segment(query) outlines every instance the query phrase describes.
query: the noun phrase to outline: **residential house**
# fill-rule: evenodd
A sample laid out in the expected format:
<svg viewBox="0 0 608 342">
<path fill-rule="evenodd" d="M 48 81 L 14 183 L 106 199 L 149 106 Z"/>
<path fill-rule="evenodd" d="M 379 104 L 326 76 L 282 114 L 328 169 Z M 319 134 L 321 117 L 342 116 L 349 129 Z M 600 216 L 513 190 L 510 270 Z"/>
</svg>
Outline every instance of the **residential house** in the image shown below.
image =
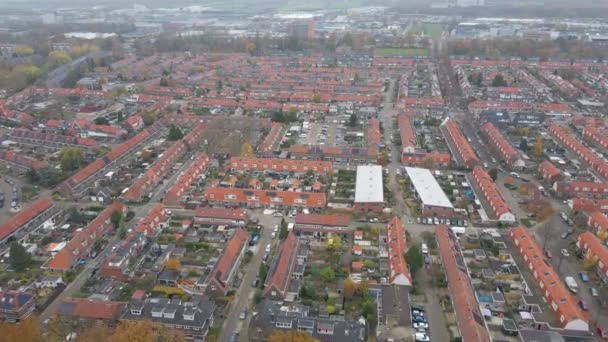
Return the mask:
<svg viewBox="0 0 608 342">
<path fill-rule="evenodd" d="M 36 299 L 34 294 L 28 292 L 14 291 L 0 291 L 0 320 L 10 323 L 17 323 L 27 318 L 34 312 L 36 305 Z"/>
</svg>

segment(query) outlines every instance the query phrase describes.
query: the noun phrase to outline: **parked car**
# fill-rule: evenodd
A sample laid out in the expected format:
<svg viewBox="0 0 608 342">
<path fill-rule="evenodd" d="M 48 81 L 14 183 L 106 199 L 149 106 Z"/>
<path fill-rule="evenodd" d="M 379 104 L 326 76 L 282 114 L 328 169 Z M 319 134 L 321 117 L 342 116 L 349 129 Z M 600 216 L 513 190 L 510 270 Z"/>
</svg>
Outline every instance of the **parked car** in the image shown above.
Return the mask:
<svg viewBox="0 0 608 342">
<path fill-rule="evenodd" d="M 591 287 L 590 290 L 591 295 L 594 297 L 599 297 L 599 290 L 597 288 L 593 287 Z"/>
<path fill-rule="evenodd" d="M 562 239 L 566 239 L 569 235 L 569 233 L 567 232 L 565 232 L 561 234 L 560 237 Z"/>
<path fill-rule="evenodd" d="M 582 271 L 580 272 L 579 273 L 579 277 L 583 282 L 587 282 L 589 281 L 589 277 L 587 273 L 588 272 Z"/>
<path fill-rule="evenodd" d="M 241 320 L 245 320 L 247 316 L 247 310 L 246 308 L 240 313 L 239 318 Z"/>
<path fill-rule="evenodd" d="M 567 249 L 561 249 L 561 254 L 565 257 L 569 257 L 570 255 Z"/>
<path fill-rule="evenodd" d="M 546 257 L 550 259 L 552 258 L 552 254 L 551 251 L 546 249 L 545 252 L 544 251 Z"/>
<path fill-rule="evenodd" d="M 428 329 L 428 323 L 420 322 L 414 322 L 413 325 L 414 329 Z"/>
<path fill-rule="evenodd" d="M 420 305 L 416 304 L 411 304 L 410 306 L 411 310 L 415 310 L 423 312 L 425 311 L 424 307 Z"/>
<path fill-rule="evenodd" d="M 588 305 L 587 304 L 584 300 L 580 299 L 578 303 L 580 308 L 584 311 L 588 311 L 589 309 Z"/>
<path fill-rule="evenodd" d="M 413 311 L 412 309 L 412 315 L 415 316 L 419 316 L 424 317 L 424 315 L 425 317 L 424 312 L 420 311 L 414 309 Z"/>
<path fill-rule="evenodd" d="M 424 323 L 428 323 L 428 321 L 425 317 L 421 316 L 416 316 L 415 314 L 412 318 L 412 322 L 416 323 L 420 323 L 420 322 Z"/>
<path fill-rule="evenodd" d="M 417 332 L 416 334 L 415 332 L 415 341 L 418 342 L 426 342 L 430 341 L 430 337 L 425 333 L 421 333 Z"/>
<path fill-rule="evenodd" d="M 278 212 L 273 213 L 273 216 L 276 217 L 283 217 L 283 214 L 282 213 L 277 211 Z"/>
</svg>

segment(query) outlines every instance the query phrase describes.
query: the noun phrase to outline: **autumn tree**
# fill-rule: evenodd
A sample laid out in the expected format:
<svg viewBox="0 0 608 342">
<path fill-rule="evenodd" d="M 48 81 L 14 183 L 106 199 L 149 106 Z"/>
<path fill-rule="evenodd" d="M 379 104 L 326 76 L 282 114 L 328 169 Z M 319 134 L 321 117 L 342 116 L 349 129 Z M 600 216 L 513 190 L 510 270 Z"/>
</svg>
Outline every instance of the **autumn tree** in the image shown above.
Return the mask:
<svg viewBox="0 0 608 342">
<path fill-rule="evenodd" d="M 22 272 L 26 270 L 30 266 L 32 261 L 31 256 L 22 245 L 18 242 L 15 241 L 11 243 L 9 251 L 9 261 L 12 268 L 17 272 Z"/>
<path fill-rule="evenodd" d="M 62 51 L 53 51 L 49 53 L 48 60 L 49 66 L 52 68 L 58 67 L 58 66 L 70 63 L 72 60 L 70 56 L 64 52 Z"/>
<path fill-rule="evenodd" d="M 275 330 L 269 338 L 269 342 L 287 342 L 285 341 L 294 342 L 316 342 L 320 341 L 311 336 L 305 332 L 296 330 L 280 331 L 282 330 Z"/>
<path fill-rule="evenodd" d="M 43 342 L 39 329 L 38 320 L 36 316 L 31 316 L 21 321 L 20 320 L 19 324 L 10 323 L 6 322 L 0 322 L 0 341 L 8 341 L 31 342 Z"/>
<path fill-rule="evenodd" d="M 334 281 L 336 276 L 335 273 L 332 268 L 328 267 L 325 267 L 321 269 L 319 274 L 322 280 L 327 283 L 330 283 Z"/>
<path fill-rule="evenodd" d="M 177 270 L 181 269 L 181 263 L 179 259 L 174 258 L 170 258 L 165 264 L 165 265 L 168 269 Z"/>
<path fill-rule="evenodd" d="M 254 151 L 252 147 L 249 143 L 244 143 L 241 147 L 241 154 L 240 152 L 241 157 L 253 157 L 254 153 Z"/>
<path fill-rule="evenodd" d="M 534 149 L 534 156 L 536 157 L 540 157 L 543 155 L 544 151 L 543 144 L 543 140 L 544 140 L 542 135 L 538 135 L 535 140 Z"/>
<path fill-rule="evenodd" d="M 28 56 L 33 54 L 34 52 L 33 48 L 27 45 L 18 45 L 14 48 L 13 52 L 15 55 L 20 56 Z"/>
<path fill-rule="evenodd" d="M 145 125 L 148 126 L 152 125 L 158 118 L 159 116 L 158 112 L 154 111 L 146 110 L 141 113 L 141 115 L 142 119 Z"/>
<path fill-rule="evenodd" d="M 341 238 L 337 235 L 332 235 L 331 237 L 326 239 L 326 248 L 330 251 L 336 251 L 340 249 L 341 245 Z"/>
<path fill-rule="evenodd" d="M 186 341 L 183 335 L 176 330 L 165 328 L 167 327 L 160 327 L 155 325 L 150 321 L 143 321 L 139 322 L 121 322 L 107 341 L 118 342 L 148 342 L 152 341 L 175 342 L 179 342 Z"/>
<path fill-rule="evenodd" d="M 353 280 L 349 277 L 344 280 L 344 294 L 345 298 L 349 299 L 353 297 L 355 293 L 356 289 L 356 285 Z"/>
</svg>

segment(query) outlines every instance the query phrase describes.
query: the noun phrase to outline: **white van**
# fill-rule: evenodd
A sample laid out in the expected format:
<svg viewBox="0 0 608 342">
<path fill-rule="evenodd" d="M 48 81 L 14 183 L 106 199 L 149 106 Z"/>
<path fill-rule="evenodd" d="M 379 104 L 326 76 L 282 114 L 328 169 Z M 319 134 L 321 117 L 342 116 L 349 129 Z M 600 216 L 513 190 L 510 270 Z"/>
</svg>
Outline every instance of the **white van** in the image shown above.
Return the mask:
<svg viewBox="0 0 608 342">
<path fill-rule="evenodd" d="M 267 253 L 269 253 L 271 250 L 271 244 L 269 244 L 271 243 L 267 244 L 265 251 Z"/>
<path fill-rule="evenodd" d="M 429 250 L 428 251 L 428 246 L 424 243 L 422 243 L 421 248 L 423 254 L 428 254 Z"/>
</svg>

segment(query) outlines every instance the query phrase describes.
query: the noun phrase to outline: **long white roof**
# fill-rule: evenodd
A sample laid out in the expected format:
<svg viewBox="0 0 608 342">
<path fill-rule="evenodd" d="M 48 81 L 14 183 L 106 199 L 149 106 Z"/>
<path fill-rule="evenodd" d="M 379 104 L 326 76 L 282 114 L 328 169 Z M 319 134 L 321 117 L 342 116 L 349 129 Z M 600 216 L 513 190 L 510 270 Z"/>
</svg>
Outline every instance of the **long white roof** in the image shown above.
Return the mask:
<svg viewBox="0 0 608 342">
<path fill-rule="evenodd" d="M 382 167 L 379 165 L 361 165 L 357 167 L 356 178 L 355 203 L 379 203 L 384 202 L 383 191 Z"/>
<path fill-rule="evenodd" d="M 406 167 L 406 171 L 420 199 L 424 205 L 440 207 L 453 208 L 452 204 L 430 171 L 430 170 L 422 168 Z"/>
</svg>

